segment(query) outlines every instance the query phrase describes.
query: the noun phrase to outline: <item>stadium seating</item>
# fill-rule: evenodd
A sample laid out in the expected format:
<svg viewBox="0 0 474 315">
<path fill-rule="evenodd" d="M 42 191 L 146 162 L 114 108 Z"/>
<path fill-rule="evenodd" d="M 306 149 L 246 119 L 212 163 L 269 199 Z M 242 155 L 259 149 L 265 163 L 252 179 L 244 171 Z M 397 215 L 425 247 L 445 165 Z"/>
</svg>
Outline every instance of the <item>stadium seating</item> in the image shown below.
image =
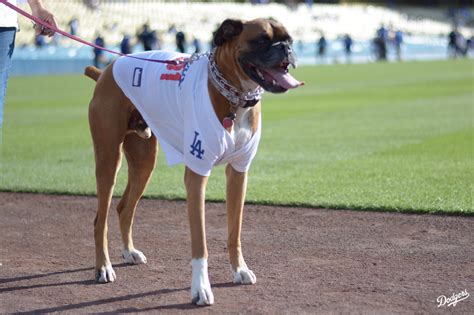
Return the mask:
<svg viewBox="0 0 474 315">
<path fill-rule="evenodd" d="M 208 2 L 204 3 L 192 2 L 165 2 L 144 0 L 114 1 L 102 1 L 98 9 L 94 10 L 87 7 L 82 0 L 68 0 L 64 1 L 48 1 L 48 6 L 55 14 L 61 29 L 68 30 L 67 23 L 75 16 L 79 21 L 79 36 L 91 41 L 98 32 L 104 37 L 107 45 L 117 45 L 124 33 L 134 36 L 141 25 L 148 21 L 152 29 L 160 32 L 163 43 L 174 43 L 174 35 L 166 31 L 174 24 L 176 28 L 185 32 L 189 38 L 196 37 L 205 43 L 209 42 L 212 32 L 221 21 L 228 17 L 247 19 L 271 16 L 283 22 L 296 39 L 304 41 L 314 41 L 322 31 L 328 38 L 335 38 L 349 32 L 353 38 L 364 40 L 371 38 L 380 25 L 391 26 L 409 34 L 434 36 L 445 35 L 451 30 L 451 26 L 441 9 L 419 10 L 411 8 L 392 8 L 368 5 L 336 5 L 316 4 L 311 7 L 301 4 L 292 8 L 279 4 L 254 5 L 229 2 Z M 20 18 L 21 31 L 17 39 L 19 44 L 31 44 L 33 40 L 33 33 L 30 22 L 24 18 Z M 62 45 L 78 45 L 70 40 L 61 39 Z M 474 34 L 472 29 L 464 28 L 465 36 L 470 36 Z"/>
</svg>

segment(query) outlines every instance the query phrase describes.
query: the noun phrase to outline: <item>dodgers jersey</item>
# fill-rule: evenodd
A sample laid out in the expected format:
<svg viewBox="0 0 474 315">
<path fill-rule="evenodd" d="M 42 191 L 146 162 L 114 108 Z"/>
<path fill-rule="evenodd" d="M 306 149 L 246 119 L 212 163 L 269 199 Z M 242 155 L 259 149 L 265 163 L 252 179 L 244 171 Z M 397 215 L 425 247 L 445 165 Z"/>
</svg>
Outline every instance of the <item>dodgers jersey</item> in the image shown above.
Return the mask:
<svg viewBox="0 0 474 315">
<path fill-rule="evenodd" d="M 190 64 L 186 63 L 178 65 L 166 64 L 125 57 L 120 57 L 113 65 L 113 77 L 126 96 L 130 99 L 160 142 L 169 165 L 182 163 L 198 174 L 204 176 L 209 176 L 214 165 L 230 163 L 234 169 L 240 172 L 247 172 L 257 150 L 261 134 L 261 119 L 259 118 L 258 128 L 254 135 L 243 145 L 236 147 L 233 137 L 222 125 L 216 115 L 211 102 L 208 90 L 208 66 L 209 60 L 205 55 Z M 142 58 L 164 60 L 186 59 L 190 55 L 164 51 L 148 51 L 133 55 Z"/>
</svg>

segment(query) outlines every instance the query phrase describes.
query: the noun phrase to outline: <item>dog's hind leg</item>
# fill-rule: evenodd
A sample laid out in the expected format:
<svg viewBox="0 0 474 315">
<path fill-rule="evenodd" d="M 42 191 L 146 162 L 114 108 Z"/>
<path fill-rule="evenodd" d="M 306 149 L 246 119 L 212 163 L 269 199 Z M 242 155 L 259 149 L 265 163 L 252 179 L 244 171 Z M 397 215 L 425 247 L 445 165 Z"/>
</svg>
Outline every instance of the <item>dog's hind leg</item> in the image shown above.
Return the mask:
<svg viewBox="0 0 474 315">
<path fill-rule="evenodd" d="M 130 134 L 126 136 L 123 147 L 128 164 L 128 184 L 117 209 L 119 216 L 120 227 L 123 244 L 123 257 L 126 263 L 133 264 L 139 264 L 147 262 L 145 255 L 134 247 L 132 235 L 132 228 L 134 215 L 138 202 L 146 188 L 156 163 L 157 147 L 157 142 L 154 136 L 146 140 L 141 138 L 135 134 Z"/>
<path fill-rule="evenodd" d="M 107 231 L 107 217 L 110 206 L 117 173 L 119 169 L 122 155 L 121 152 L 122 144 L 126 135 L 129 116 L 131 110 L 128 101 L 113 80 L 111 66 L 103 72 L 97 83 L 93 98 L 89 107 L 89 122 L 94 148 L 96 167 L 97 196 L 98 200 L 97 213 L 94 222 L 94 231 L 96 251 L 96 280 L 99 282 L 113 282 L 116 277 L 110 261 L 108 250 Z"/>
<path fill-rule="evenodd" d="M 100 146 L 96 143 L 100 141 L 94 140 L 96 162 L 96 171 L 97 193 L 98 203 L 97 214 L 94 223 L 94 230 L 96 250 L 96 280 L 100 282 L 113 282 L 116 277 L 109 258 L 108 249 L 107 233 L 108 229 L 107 224 L 108 211 L 110 206 L 117 173 L 119 169 L 121 160 L 121 142 L 117 139 L 107 139 L 104 135 L 98 136 L 101 132 L 94 129 L 102 129 L 102 127 L 96 128 L 92 125 L 90 130 L 95 130 L 92 135 L 97 134 L 96 138 L 102 138 Z"/>
<path fill-rule="evenodd" d="M 98 119 L 94 113 L 91 113 L 91 119 L 95 119 L 95 123 L 90 125 L 94 141 L 94 147 L 96 162 L 96 176 L 98 204 L 97 213 L 94 223 L 94 231 L 96 251 L 96 280 L 99 282 L 113 282 L 116 277 L 109 258 L 108 250 L 107 231 L 108 231 L 107 222 L 108 213 L 110 206 L 117 173 L 119 169 L 121 161 L 121 145 L 122 140 L 115 135 L 111 135 L 106 130 L 106 124 L 102 124 L 102 120 Z"/>
</svg>

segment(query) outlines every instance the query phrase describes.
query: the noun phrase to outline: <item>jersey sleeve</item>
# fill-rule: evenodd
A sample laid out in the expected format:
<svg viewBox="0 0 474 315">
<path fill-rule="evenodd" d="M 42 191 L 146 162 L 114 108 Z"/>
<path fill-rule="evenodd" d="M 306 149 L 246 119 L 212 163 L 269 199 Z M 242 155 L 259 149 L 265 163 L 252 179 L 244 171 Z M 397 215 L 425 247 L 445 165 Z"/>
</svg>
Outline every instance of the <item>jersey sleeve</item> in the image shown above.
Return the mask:
<svg viewBox="0 0 474 315">
<path fill-rule="evenodd" d="M 231 161 L 230 164 L 236 171 L 244 173 L 248 171 L 253 160 L 257 152 L 258 146 L 260 141 L 261 133 L 261 128 L 259 127 L 257 131 L 249 142 L 246 146 L 246 148 L 243 153 Z"/>
</svg>

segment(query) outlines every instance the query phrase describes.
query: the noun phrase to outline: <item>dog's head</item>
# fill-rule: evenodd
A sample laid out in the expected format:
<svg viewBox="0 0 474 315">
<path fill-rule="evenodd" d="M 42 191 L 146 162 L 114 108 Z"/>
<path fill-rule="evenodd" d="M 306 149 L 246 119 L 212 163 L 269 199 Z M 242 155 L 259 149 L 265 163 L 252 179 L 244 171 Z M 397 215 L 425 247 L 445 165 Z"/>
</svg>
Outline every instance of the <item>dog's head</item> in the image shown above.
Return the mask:
<svg viewBox="0 0 474 315">
<path fill-rule="evenodd" d="M 302 83 L 296 80 L 288 71 L 290 65 L 296 67 L 295 57 L 292 48 L 292 39 L 283 25 L 276 21 L 271 19 L 257 19 L 246 22 L 239 20 L 227 19 L 220 26 L 214 35 L 214 44 L 218 47 L 229 45 L 235 50 L 234 60 L 246 76 L 266 90 L 273 93 L 280 93 L 285 92 L 289 89 L 302 85 Z"/>
</svg>

